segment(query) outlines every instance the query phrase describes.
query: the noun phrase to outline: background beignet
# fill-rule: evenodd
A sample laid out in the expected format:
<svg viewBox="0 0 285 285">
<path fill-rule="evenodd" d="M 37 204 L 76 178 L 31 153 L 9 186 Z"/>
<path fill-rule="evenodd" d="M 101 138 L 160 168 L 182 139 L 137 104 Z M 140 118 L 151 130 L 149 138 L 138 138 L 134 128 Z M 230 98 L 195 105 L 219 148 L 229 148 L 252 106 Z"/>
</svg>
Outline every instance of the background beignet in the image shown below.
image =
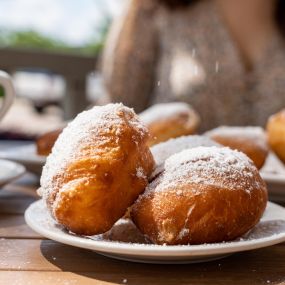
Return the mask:
<svg viewBox="0 0 285 285">
<path fill-rule="evenodd" d="M 269 147 L 267 141 L 266 135 L 264 131 L 261 127 L 251 126 L 246 127 L 226 126 L 222 126 L 204 133 L 213 140 L 222 145 L 230 148 L 235 150 L 235 149 L 244 153 L 252 160 L 258 169 L 261 169 L 265 162 L 269 152 Z"/>
<path fill-rule="evenodd" d="M 158 143 L 166 141 L 171 138 L 179 137 L 184 135 L 188 135 L 196 133 L 200 123 L 200 118 L 197 112 L 188 104 L 181 102 L 173 102 L 171 103 L 166 103 L 156 104 L 150 107 L 141 113 L 139 115 L 141 119 L 149 129 L 151 135 L 148 143 L 151 146 Z"/>
<path fill-rule="evenodd" d="M 267 125 L 267 129 L 268 139 L 270 146 L 272 149 L 283 163 L 285 163 L 285 109 L 284 109 L 279 112 L 271 116 L 268 120 Z"/>
</svg>

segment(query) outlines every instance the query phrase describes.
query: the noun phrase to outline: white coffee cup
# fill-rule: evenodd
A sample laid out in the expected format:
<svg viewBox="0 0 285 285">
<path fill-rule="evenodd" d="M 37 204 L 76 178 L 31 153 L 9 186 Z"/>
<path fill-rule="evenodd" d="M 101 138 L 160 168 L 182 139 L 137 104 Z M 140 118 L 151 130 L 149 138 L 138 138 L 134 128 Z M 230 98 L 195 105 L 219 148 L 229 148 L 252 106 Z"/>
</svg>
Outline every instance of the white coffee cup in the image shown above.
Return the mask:
<svg viewBox="0 0 285 285">
<path fill-rule="evenodd" d="M 3 99 L 2 104 L 0 107 L 0 120 L 3 119 L 3 118 L 11 106 L 13 102 L 15 95 L 15 90 L 13 85 L 12 80 L 9 74 L 5 72 L 0 70 L 0 88 L 2 87 L 4 92 L 4 96 Z"/>
</svg>

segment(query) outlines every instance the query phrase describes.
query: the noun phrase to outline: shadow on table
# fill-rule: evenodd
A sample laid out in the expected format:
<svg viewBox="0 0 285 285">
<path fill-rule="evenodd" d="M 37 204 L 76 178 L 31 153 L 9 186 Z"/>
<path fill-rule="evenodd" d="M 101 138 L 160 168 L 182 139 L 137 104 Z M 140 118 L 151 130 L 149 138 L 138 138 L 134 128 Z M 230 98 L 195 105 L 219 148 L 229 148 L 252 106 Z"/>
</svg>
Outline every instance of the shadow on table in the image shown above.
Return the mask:
<svg viewBox="0 0 285 285">
<path fill-rule="evenodd" d="M 25 225 L 26 224 L 24 219 L 22 216 L 18 215 L 11 215 L 1 214 L 0 219 L 0 226 L 1 224 L 0 231 L 0 236 L 5 236 L 7 233 L 7 229 L 14 228 L 18 228 Z"/>
<path fill-rule="evenodd" d="M 51 263 L 62 271 L 66 271 L 87 277 L 91 279 L 120 284 L 126 283 L 131 284 L 223 284 L 253 284 L 279 284 L 285 280 L 285 264 L 284 260 L 285 252 L 285 245 L 283 244 L 258 250 L 233 255 L 227 258 L 207 263 L 179 265 L 162 265 L 135 263 L 120 261 L 112 259 L 102 256 L 90 251 L 61 244 L 50 240 L 44 240 L 41 244 L 41 251 L 44 257 Z"/>
</svg>

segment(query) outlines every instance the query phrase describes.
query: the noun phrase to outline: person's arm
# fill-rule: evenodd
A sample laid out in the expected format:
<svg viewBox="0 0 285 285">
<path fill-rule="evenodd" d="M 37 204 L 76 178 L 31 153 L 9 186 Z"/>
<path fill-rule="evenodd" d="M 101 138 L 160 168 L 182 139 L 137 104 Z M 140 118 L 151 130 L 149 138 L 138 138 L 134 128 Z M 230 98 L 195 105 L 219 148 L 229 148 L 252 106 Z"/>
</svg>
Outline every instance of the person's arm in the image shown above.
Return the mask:
<svg viewBox="0 0 285 285">
<path fill-rule="evenodd" d="M 156 9 L 156 5 L 153 0 L 132 0 L 129 4 L 126 13 L 117 21 L 116 21 L 111 29 L 103 55 L 103 74 L 104 82 L 110 102 L 121 102 L 126 105 L 133 108 L 138 112 L 142 111 L 148 105 L 154 82 L 155 72 L 156 52 L 157 54 L 156 34 L 154 20 Z"/>
</svg>

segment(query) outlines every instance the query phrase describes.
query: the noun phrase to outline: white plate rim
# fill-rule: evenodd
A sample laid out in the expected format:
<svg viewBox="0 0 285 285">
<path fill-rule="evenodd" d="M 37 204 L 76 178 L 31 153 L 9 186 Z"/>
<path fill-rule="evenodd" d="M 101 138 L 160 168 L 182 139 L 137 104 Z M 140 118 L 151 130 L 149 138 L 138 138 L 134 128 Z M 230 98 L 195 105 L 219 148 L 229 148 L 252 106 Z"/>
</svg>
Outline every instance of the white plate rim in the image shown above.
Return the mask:
<svg viewBox="0 0 285 285">
<path fill-rule="evenodd" d="M 58 242 L 69 245 L 104 253 L 119 254 L 127 256 L 136 256 L 143 257 L 147 256 L 158 257 L 184 257 L 203 256 L 227 254 L 246 251 L 265 247 L 277 244 L 285 241 L 285 233 L 276 234 L 273 239 L 272 236 L 259 239 L 260 240 L 252 240 L 233 242 L 228 242 L 216 244 L 169 246 L 163 246 L 143 244 L 131 244 L 115 242 L 101 241 L 92 240 L 87 238 L 68 234 L 63 231 L 59 233 L 53 232 L 37 224 L 32 217 L 33 209 L 43 202 L 40 199 L 29 206 L 25 213 L 25 219 L 27 224 L 35 231 L 45 237 Z M 272 202 L 268 202 L 269 205 L 285 212 L 284 208 Z"/>
<path fill-rule="evenodd" d="M 37 165 L 42 166 L 45 164 L 46 160 L 46 156 L 42 156 L 37 154 L 36 151 L 36 147 L 35 143 L 31 143 L 26 145 L 21 146 L 17 146 L 12 149 L 4 151 L 0 151 L 0 158 L 1 158 L 21 163 L 26 164 L 32 163 Z"/>
<path fill-rule="evenodd" d="M 281 174 L 270 173 L 264 172 L 260 172 L 261 176 L 265 181 L 265 182 L 270 183 L 276 183 L 284 185 L 284 189 L 285 187 L 285 176 Z M 285 196 L 285 192 L 284 190 L 284 194 Z"/>
<path fill-rule="evenodd" d="M 6 176 L 2 178 L 0 176 L 0 185 L 4 185 L 15 179 L 19 178 L 21 176 L 26 172 L 26 168 L 22 165 L 16 162 L 5 159 L 0 159 L 0 163 L 1 163 L 11 166 L 8 168 L 12 167 L 14 168 L 12 173 L 12 170 L 9 175 L 6 175 Z"/>
</svg>

